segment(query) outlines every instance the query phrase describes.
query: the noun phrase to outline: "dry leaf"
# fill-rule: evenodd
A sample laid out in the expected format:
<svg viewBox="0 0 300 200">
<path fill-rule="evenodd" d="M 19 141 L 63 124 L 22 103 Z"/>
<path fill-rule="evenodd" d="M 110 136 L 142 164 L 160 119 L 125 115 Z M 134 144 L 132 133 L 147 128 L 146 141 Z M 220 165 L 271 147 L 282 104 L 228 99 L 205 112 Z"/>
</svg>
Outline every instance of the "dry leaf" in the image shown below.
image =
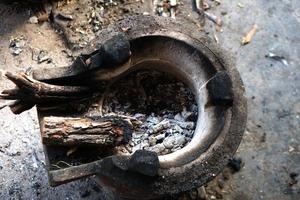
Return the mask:
<svg viewBox="0 0 300 200">
<path fill-rule="evenodd" d="M 257 30 L 257 28 L 258 28 L 256 24 L 254 25 L 253 25 L 252 29 L 247 33 L 245 37 L 242 38 L 242 45 L 246 45 L 246 44 L 250 43 Z"/>
</svg>

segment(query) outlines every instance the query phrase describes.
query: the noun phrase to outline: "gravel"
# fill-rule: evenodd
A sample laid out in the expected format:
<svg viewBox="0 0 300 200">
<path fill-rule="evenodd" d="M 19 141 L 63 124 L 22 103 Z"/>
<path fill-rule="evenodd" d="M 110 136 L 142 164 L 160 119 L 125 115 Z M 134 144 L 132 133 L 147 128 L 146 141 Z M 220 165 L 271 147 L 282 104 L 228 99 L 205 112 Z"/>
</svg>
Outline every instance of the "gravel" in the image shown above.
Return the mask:
<svg viewBox="0 0 300 200">
<path fill-rule="evenodd" d="M 17 37 L 10 40 L 9 48 L 10 48 L 11 53 L 15 56 L 16 56 L 22 53 L 26 42 L 24 41 L 26 40 L 24 36 L 19 36 L 21 37 Z"/>
</svg>

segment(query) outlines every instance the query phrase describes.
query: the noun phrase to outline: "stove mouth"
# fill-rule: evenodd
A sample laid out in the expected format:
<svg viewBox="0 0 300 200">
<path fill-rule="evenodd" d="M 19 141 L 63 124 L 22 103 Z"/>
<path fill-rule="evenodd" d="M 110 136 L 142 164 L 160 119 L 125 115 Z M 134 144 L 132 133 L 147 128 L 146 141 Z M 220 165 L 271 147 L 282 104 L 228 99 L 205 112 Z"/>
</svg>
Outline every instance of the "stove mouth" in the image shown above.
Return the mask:
<svg viewBox="0 0 300 200">
<path fill-rule="evenodd" d="M 159 156 L 160 168 L 166 168 L 177 167 L 188 163 L 197 158 L 207 150 L 216 139 L 225 125 L 226 120 L 230 120 L 230 113 L 228 105 L 216 105 L 211 102 L 210 92 L 207 88 L 207 84 L 215 77 L 219 70 L 218 66 L 214 66 L 206 56 L 198 49 L 193 46 L 193 45 L 178 39 L 179 35 L 176 37 L 172 37 L 161 35 L 153 35 L 151 36 L 144 36 L 131 40 L 131 46 L 132 56 L 127 68 L 122 69 L 126 69 L 119 78 L 123 77 L 138 70 L 145 69 L 149 69 L 169 73 L 186 84 L 192 91 L 195 97 L 198 108 L 198 117 L 194 134 L 192 139 L 186 146 L 181 149 L 169 154 Z M 115 73 L 121 73 L 120 71 Z M 232 88 L 226 88 L 229 90 Z"/>
</svg>

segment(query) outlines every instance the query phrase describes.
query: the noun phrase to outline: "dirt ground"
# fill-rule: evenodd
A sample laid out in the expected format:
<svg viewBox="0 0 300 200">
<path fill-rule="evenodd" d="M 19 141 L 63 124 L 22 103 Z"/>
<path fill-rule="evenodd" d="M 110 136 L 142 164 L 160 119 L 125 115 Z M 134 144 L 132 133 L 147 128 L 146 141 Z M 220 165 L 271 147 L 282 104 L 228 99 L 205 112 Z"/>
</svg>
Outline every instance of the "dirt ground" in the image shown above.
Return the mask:
<svg viewBox="0 0 300 200">
<path fill-rule="evenodd" d="M 205 30 L 209 36 L 213 38 L 217 37 L 222 48 L 232 54 L 236 59 L 236 66 L 240 73 L 246 88 L 248 103 L 248 121 L 245 135 L 236 155 L 243 160 L 243 168 L 236 173 L 232 173 L 229 168 L 205 187 L 207 199 L 270 199 L 281 200 L 300 199 L 300 186 L 297 182 L 300 171 L 300 71 L 299 67 L 300 59 L 300 0 L 255 0 L 223 1 L 217 6 L 217 1 L 207 0 L 213 7 L 208 11 L 222 17 L 223 23 L 222 30 L 217 32 L 213 23 L 207 21 Z M 82 7 L 78 10 L 78 3 L 74 0 L 68 5 L 63 5 L 57 10 L 71 12 L 74 19 L 68 29 L 74 37 L 67 37 L 47 22 L 36 24 L 28 23 L 31 13 L 27 7 L 12 5 L 8 6 L 0 3 L 0 70 L 23 71 L 35 68 L 66 65 L 72 62 L 72 53 L 76 54 L 102 28 L 113 21 L 130 14 L 147 12 L 151 14 L 152 10 L 150 1 L 129 1 L 112 8 L 103 8 L 110 10 L 105 17 L 106 21 L 101 22 L 98 28 L 94 29 L 98 20 L 93 13 L 101 11 L 101 5 L 92 4 L 99 1 L 85 0 L 81 2 Z M 105 199 L 100 188 L 92 178 L 78 181 L 53 188 L 48 185 L 47 174 L 45 167 L 45 160 L 39 134 L 39 128 L 35 108 L 23 113 L 18 116 L 13 115 L 7 107 L 0 111 L 0 199 Z M 191 23 L 198 23 L 196 15 L 192 11 L 190 0 L 182 0 L 179 9 L 178 17 L 191 19 Z M 241 46 L 241 39 L 251 28 L 253 24 L 257 24 L 258 31 L 251 42 L 245 46 Z M 15 38 L 19 38 L 22 42 L 20 55 L 13 55 L 9 42 Z M 42 49 L 52 59 L 38 64 L 36 57 Z M 10 87 L 12 84 L 0 77 L 0 90 Z M 270 52 L 277 54 L 277 59 L 273 59 L 266 56 Z M 86 19 L 91 22 L 81 24 Z M 286 62 L 279 59 L 284 58 Z"/>
</svg>

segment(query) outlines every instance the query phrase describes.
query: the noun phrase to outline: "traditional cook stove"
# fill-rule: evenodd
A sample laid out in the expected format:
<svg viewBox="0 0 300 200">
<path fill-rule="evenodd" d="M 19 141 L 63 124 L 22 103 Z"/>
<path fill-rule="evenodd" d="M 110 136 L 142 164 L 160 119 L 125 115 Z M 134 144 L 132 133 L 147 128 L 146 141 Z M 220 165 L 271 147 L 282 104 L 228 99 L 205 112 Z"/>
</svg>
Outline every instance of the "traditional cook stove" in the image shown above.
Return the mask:
<svg viewBox="0 0 300 200">
<path fill-rule="evenodd" d="M 50 184 L 54 186 L 95 174 L 101 185 L 118 196 L 134 199 L 150 199 L 186 191 L 203 185 L 220 173 L 239 146 L 245 128 L 246 118 L 246 100 L 244 96 L 244 87 L 239 74 L 229 56 L 212 42 L 205 33 L 198 32 L 188 25 L 168 19 L 149 16 L 135 16 L 118 22 L 114 25 L 102 31 L 99 35 L 91 44 L 102 43 L 122 30 L 130 40 L 132 54 L 130 61 L 120 69 L 116 69 L 111 73 L 111 77 L 119 78 L 138 69 L 153 69 L 170 73 L 187 84 L 192 90 L 196 98 L 198 106 L 198 119 L 194 135 L 191 142 L 183 148 L 175 152 L 158 157 L 159 163 L 157 174 L 150 176 L 140 172 L 152 166 L 140 160 L 136 172 L 122 167 L 122 163 L 132 162 L 130 156 L 126 157 L 111 156 L 107 158 L 95 157 L 78 166 L 70 166 L 66 168 L 55 170 L 51 167 L 56 156 L 65 150 L 44 145 L 47 162 Z M 62 116 L 68 116 L 68 113 L 49 113 L 38 109 L 39 119 L 41 125 L 45 116 Z M 98 46 L 90 46 L 87 52 L 91 52 Z M 101 73 L 94 79 L 101 78 Z M 75 116 L 81 116 L 75 112 Z"/>
</svg>

